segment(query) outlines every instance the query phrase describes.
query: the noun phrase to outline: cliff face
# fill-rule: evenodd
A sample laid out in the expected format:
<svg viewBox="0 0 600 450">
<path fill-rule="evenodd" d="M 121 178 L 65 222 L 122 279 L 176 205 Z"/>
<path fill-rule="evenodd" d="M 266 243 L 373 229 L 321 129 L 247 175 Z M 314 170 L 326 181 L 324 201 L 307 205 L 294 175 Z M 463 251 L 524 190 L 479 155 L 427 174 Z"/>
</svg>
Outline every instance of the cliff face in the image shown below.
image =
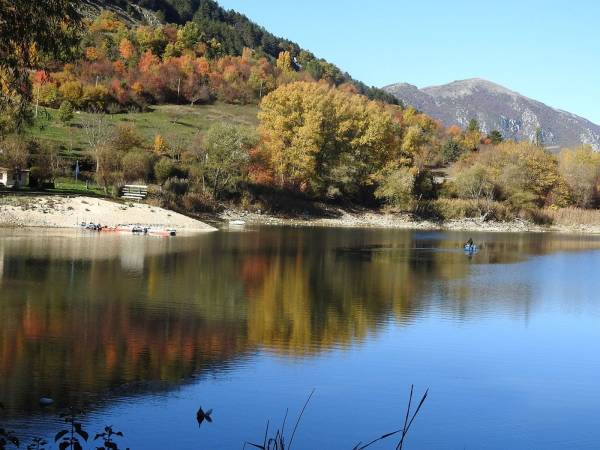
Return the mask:
<svg viewBox="0 0 600 450">
<path fill-rule="evenodd" d="M 93 18 L 99 15 L 102 10 L 108 10 L 116 14 L 119 19 L 130 25 L 142 24 L 157 25 L 161 23 L 158 14 L 148 9 L 144 8 L 133 2 L 118 0 L 81 0 L 79 8 L 84 17 Z"/>
<path fill-rule="evenodd" d="M 479 122 L 484 132 L 489 132 L 495 129 L 499 130 L 505 138 L 521 140 L 534 140 L 538 129 L 541 130 L 544 145 L 562 147 L 588 144 L 600 152 L 600 126 L 574 114 L 553 108 L 496 84 L 482 79 L 469 79 L 421 89 L 409 84 L 401 83 L 388 86 L 383 89 L 394 95 L 406 105 L 410 105 L 442 121 L 446 125 L 458 124 L 464 127 L 473 118 Z"/>
</svg>

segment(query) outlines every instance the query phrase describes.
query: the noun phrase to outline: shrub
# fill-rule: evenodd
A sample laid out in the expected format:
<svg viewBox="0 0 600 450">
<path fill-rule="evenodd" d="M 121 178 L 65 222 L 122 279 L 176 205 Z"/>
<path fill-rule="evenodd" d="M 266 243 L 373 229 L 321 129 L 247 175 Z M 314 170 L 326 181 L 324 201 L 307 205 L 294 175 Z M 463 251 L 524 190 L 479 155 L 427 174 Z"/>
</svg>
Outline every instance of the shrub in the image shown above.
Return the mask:
<svg viewBox="0 0 600 450">
<path fill-rule="evenodd" d="M 552 223 L 552 217 L 543 210 L 536 208 L 529 209 L 523 209 L 519 212 L 518 216 L 523 219 L 527 220 L 539 225 L 548 225 Z"/>
<path fill-rule="evenodd" d="M 208 193 L 202 192 L 201 193 L 195 192 L 189 192 L 184 195 L 181 201 L 183 207 L 186 211 L 193 212 L 209 212 L 214 211 L 216 206 L 214 201 L 212 197 Z"/>
<path fill-rule="evenodd" d="M 566 208 L 547 208 L 543 210 L 544 214 L 550 218 L 554 224 L 561 225 L 598 225 L 600 222 L 600 210 L 594 210 L 571 207 Z"/>
<path fill-rule="evenodd" d="M 84 87 L 82 95 L 82 103 L 90 110 L 101 111 L 105 110 L 107 101 L 109 97 L 108 89 L 104 85 L 97 86 L 89 85 Z"/>
<path fill-rule="evenodd" d="M 415 170 L 407 167 L 402 167 L 389 172 L 383 179 L 381 183 L 374 193 L 375 197 L 380 199 L 384 199 L 388 205 L 404 210 L 411 210 L 414 206 L 414 199 L 413 194 L 415 186 L 416 177 Z"/>
<path fill-rule="evenodd" d="M 70 101 L 64 100 L 61 104 L 58 111 L 58 118 L 64 125 L 68 125 L 74 117 L 73 110 L 73 106 Z"/>
<path fill-rule="evenodd" d="M 162 185 L 174 174 L 175 170 L 175 165 L 170 159 L 166 158 L 161 158 L 155 163 L 154 168 L 154 176 L 157 182 Z"/>
<path fill-rule="evenodd" d="M 126 181 L 133 181 L 140 180 L 147 181 L 152 171 L 152 160 L 150 155 L 146 152 L 142 150 L 137 150 L 126 153 L 122 161 L 123 175 Z"/>
<path fill-rule="evenodd" d="M 482 164 L 476 163 L 474 165 L 462 171 L 457 175 L 454 183 L 458 196 L 465 199 L 474 199 L 472 200 L 484 199 L 493 200 L 495 188 L 488 170 Z"/>
<path fill-rule="evenodd" d="M 458 220 L 468 218 L 503 221 L 508 221 L 516 218 L 513 212 L 502 203 L 483 199 L 456 199 L 442 198 L 430 202 L 426 202 L 419 207 L 427 216 L 442 220 Z"/>
<path fill-rule="evenodd" d="M 189 189 L 189 180 L 175 177 L 171 177 L 165 181 L 164 186 L 165 190 L 174 194 L 177 196 L 181 196 L 187 193 Z"/>
</svg>

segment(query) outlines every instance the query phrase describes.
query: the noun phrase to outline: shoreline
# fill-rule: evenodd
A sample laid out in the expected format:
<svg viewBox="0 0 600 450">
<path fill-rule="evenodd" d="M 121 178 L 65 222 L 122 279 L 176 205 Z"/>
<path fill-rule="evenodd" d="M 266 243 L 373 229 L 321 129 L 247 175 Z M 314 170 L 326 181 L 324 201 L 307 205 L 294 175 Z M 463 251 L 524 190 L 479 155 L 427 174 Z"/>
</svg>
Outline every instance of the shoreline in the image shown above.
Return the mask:
<svg viewBox="0 0 600 450">
<path fill-rule="evenodd" d="M 201 221 L 176 212 L 142 203 L 118 202 L 100 198 L 80 196 L 50 196 L 0 196 L 0 227 L 7 228 L 77 229 L 81 223 L 93 223 L 111 227 L 128 224 L 140 224 L 164 228 L 175 228 L 179 231 L 189 233 L 217 231 L 215 228 Z"/>
<path fill-rule="evenodd" d="M 431 231 L 495 232 L 500 233 L 555 233 L 592 235 L 600 234 L 600 225 L 586 225 L 582 224 L 570 225 L 539 225 L 529 221 L 519 219 L 508 222 L 489 221 L 485 222 L 469 218 L 439 222 L 427 220 L 416 220 L 407 214 L 397 214 L 368 210 L 357 212 L 352 212 L 339 208 L 334 211 L 340 216 L 332 217 L 323 217 L 306 215 L 290 216 L 255 213 L 230 209 L 216 215 L 217 219 L 226 224 L 230 221 L 237 220 L 243 220 L 249 225 L 291 226 L 304 227 L 329 227 L 367 229 L 405 229 Z M 211 216 L 206 216 L 209 221 Z"/>
<path fill-rule="evenodd" d="M 365 229 L 410 229 L 414 230 L 513 233 L 557 233 L 595 235 L 600 233 L 600 225 L 539 225 L 525 220 L 519 219 L 508 222 L 483 222 L 477 219 L 464 219 L 441 222 L 426 220 L 416 220 L 408 214 L 399 214 L 373 210 L 361 209 L 350 210 L 339 207 L 326 207 L 321 215 L 311 215 L 307 213 L 295 215 L 256 213 L 230 207 L 219 213 L 206 213 L 191 217 L 169 210 L 143 203 L 122 202 L 83 196 L 0 196 L 0 228 L 12 229 L 19 228 L 36 229 L 77 229 L 80 222 L 93 222 L 108 226 L 115 226 L 121 224 L 141 224 L 162 227 L 173 227 L 184 233 L 208 232 L 227 227 L 230 221 L 241 220 L 250 225 L 311 227 L 331 227 Z"/>
</svg>

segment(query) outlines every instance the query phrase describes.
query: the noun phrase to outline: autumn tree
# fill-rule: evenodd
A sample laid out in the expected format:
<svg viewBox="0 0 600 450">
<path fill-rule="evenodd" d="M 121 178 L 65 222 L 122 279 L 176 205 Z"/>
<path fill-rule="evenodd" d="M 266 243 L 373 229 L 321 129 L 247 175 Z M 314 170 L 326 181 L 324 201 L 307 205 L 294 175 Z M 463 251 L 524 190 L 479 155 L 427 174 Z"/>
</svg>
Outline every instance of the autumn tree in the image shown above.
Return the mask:
<svg viewBox="0 0 600 450">
<path fill-rule="evenodd" d="M 256 143 L 256 136 L 247 128 L 235 125 L 217 123 L 210 128 L 206 134 L 203 145 L 204 155 L 199 157 L 202 170 L 203 184 L 210 187 L 212 196 L 217 199 L 226 191 L 232 192 L 236 191 L 240 183 L 244 180 L 250 157 L 249 151 Z"/>
<path fill-rule="evenodd" d="M 197 45 L 201 38 L 202 34 L 200 28 L 196 22 L 188 22 L 177 31 L 177 41 L 183 49 L 193 49 Z"/>
<path fill-rule="evenodd" d="M 24 169 L 28 167 L 29 161 L 31 154 L 30 146 L 28 142 L 19 137 L 11 137 L 0 140 L 0 147 L 2 150 L 0 153 L 0 166 L 2 166 L 14 169 Z"/>
<path fill-rule="evenodd" d="M 398 161 L 407 156 L 400 143 L 400 127 L 386 107 L 362 96 L 344 92 L 323 84 L 296 82 L 280 87 L 265 97 L 261 104 L 259 132 L 261 136 L 260 158 L 265 161 L 281 187 L 287 187 L 322 196 L 352 195 L 369 186 L 374 185 L 377 173 L 390 161 Z"/>
<path fill-rule="evenodd" d="M 80 21 L 76 2 L 72 0 L 40 0 L 36 1 L 20 0 L 0 0 L 0 92 L 0 135 L 12 129 L 20 129 L 29 117 L 28 109 L 32 94 L 29 71 L 40 64 L 40 54 L 47 54 L 64 58 L 68 57 L 76 42 Z"/>
<path fill-rule="evenodd" d="M 123 38 L 120 43 L 119 46 L 119 52 L 121 56 L 124 60 L 128 61 L 134 58 L 136 53 L 135 47 L 134 46 L 130 40 L 126 38 Z"/>
<path fill-rule="evenodd" d="M 279 54 L 279 55 L 277 59 L 276 65 L 278 69 L 285 73 L 287 73 L 293 71 L 292 59 L 291 55 L 289 51 L 284 51 Z"/>
<path fill-rule="evenodd" d="M 569 191 L 564 179 L 559 172 L 558 161 L 552 154 L 533 144 L 525 142 L 503 142 L 496 147 L 476 154 L 469 161 L 471 165 L 478 165 L 486 168 L 487 179 L 494 184 L 499 199 L 505 200 L 516 210 L 541 207 L 550 205 L 565 206 L 569 201 Z M 458 171 L 465 170 L 460 160 L 458 165 L 454 169 Z"/>
<path fill-rule="evenodd" d="M 594 207 L 598 202 L 598 197 L 600 186 L 600 153 L 596 152 L 589 146 L 583 146 L 578 148 L 562 150 L 559 156 L 559 166 L 560 172 L 571 190 L 576 205 L 582 207 Z"/>
</svg>

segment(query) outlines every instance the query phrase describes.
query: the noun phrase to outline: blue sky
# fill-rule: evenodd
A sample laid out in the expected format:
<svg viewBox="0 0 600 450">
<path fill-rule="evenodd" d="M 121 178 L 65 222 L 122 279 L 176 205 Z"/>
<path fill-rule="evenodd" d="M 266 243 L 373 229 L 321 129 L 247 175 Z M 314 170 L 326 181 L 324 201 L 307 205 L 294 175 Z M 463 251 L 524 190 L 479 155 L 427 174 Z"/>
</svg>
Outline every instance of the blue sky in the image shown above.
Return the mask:
<svg viewBox="0 0 600 450">
<path fill-rule="evenodd" d="M 408 82 L 421 87 L 446 83 L 454 80 L 476 77 L 488 79 L 555 107 L 576 113 L 600 125 L 600 1 L 590 0 L 519 0 L 457 0 L 449 1 L 435 0 L 219 0 L 223 7 L 240 11 L 275 34 L 288 38 L 339 66 L 356 78 L 372 85 L 382 86 L 396 82 Z"/>
</svg>

